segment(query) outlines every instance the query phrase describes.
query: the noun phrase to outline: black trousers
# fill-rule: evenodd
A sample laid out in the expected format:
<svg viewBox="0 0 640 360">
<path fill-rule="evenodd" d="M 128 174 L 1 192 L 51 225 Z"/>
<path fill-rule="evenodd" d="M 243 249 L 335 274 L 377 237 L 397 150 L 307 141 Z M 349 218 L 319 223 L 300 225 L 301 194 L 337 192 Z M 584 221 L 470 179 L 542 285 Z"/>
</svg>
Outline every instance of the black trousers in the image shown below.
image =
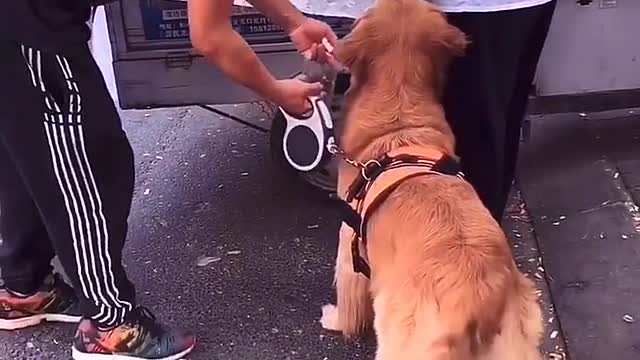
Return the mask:
<svg viewBox="0 0 640 360">
<path fill-rule="evenodd" d="M 501 221 L 515 175 L 521 128 L 538 61 L 547 35 L 551 19 L 556 5 L 554 1 L 543 5 L 516 10 L 487 13 L 448 13 L 449 20 L 469 36 L 471 42 L 465 57 L 456 60 L 451 66 L 444 98 L 445 112 L 457 139 L 457 153 L 461 156 L 463 169 L 485 204 L 497 220 Z"/>
<path fill-rule="evenodd" d="M 119 117 L 100 72 L 88 48 L 82 44 L 62 53 L 53 53 L 14 43 L 0 43 L 0 151 L 0 233 L 2 237 L 0 248 L 0 270 L 6 287 L 19 292 L 29 292 L 37 288 L 52 270 L 50 264 L 54 254 L 58 255 L 80 298 L 84 315 L 102 325 L 111 325 L 121 322 L 134 305 L 135 292 L 122 267 L 122 251 L 127 231 L 127 223 L 132 197 L 134 177 L 133 154 Z"/>
</svg>

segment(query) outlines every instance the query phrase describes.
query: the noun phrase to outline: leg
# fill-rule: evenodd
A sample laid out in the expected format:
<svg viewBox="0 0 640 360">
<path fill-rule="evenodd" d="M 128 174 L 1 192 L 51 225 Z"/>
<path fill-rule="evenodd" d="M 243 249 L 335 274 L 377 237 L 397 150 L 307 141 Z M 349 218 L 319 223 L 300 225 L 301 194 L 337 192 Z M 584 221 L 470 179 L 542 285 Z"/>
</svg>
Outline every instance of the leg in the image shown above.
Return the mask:
<svg viewBox="0 0 640 360">
<path fill-rule="evenodd" d="M 2 171 L 0 175 L 0 232 L 2 239 L 0 250 L 0 266 L 5 287 L 21 294 L 31 294 L 35 292 L 52 270 L 50 263 L 54 256 L 54 252 L 46 230 L 41 220 L 38 210 L 20 177 L 4 146 L 0 142 L 0 167 Z"/>
<path fill-rule="evenodd" d="M 79 52 L 66 57 L 50 54 L 24 46 L 8 45 L 3 49 L 4 79 L 8 86 L 1 108 L 8 109 L 0 125 L 0 138 L 40 213 L 58 255 L 75 288 L 79 290 L 84 314 L 99 323 L 112 325 L 123 321 L 127 311 L 133 310 L 134 292 L 122 269 L 120 255 L 124 240 L 133 182 L 133 172 L 131 151 L 110 98 L 102 99 L 92 83 L 99 75 L 91 66 L 91 56 L 85 57 Z M 73 79 L 73 70 L 79 75 Z"/>
<path fill-rule="evenodd" d="M 512 180 L 512 175 L 515 164 L 514 146 L 518 146 L 519 133 L 524 108 L 518 117 L 515 110 L 526 107 L 530 74 L 523 75 L 523 55 L 536 50 L 536 45 L 529 43 L 534 33 L 539 36 L 539 42 L 544 40 L 544 36 L 540 37 L 540 11 L 549 16 L 546 5 L 526 9 L 489 13 L 449 14 L 450 21 L 468 35 L 472 39 L 466 56 L 452 64 L 444 100 L 446 114 L 458 141 L 458 153 L 462 158 L 463 168 L 485 204 L 497 220 L 501 221 Z M 514 93 L 519 83 L 524 92 L 520 91 L 517 96 L 518 101 L 514 102 Z M 528 70 L 533 65 L 529 60 Z"/>
<path fill-rule="evenodd" d="M 556 4 L 555 0 L 545 5 L 528 10 L 529 14 L 534 20 L 529 32 L 528 39 L 524 41 L 527 45 L 521 55 L 515 86 L 507 114 L 507 120 L 505 150 L 505 166 L 503 183 L 505 187 L 502 192 L 505 196 L 504 201 L 506 204 L 509 191 L 515 177 L 516 167 L 518 158 L 520 135 L 530 93 L 531 87 L 533 83 L 538 63 L 548 32 Z"/>
<path fill-rule="evenodd" d="M 42 222 L 38 210 L 8 154 L 4 145 L 0 141 L 0 167 L 3 171 L 0 175 L 0 231 L 2 235 L 0 246 L 0 266 L 5 287 L 0 290 L 0 301 L 3 305 L 0 309 L 0 330 L 15 330 L 36 325 L 44 321 L 77 323 L 81 318 L 78 306 L 78 300 L 73 291 L 58 275 L 52 275 L 51 261 L 54 256 L 54 252 L 46 230 Z"/>
<path fill-rule="evenodd" d="M 335 283 L 337 295 L 337 305 L 325 305 L 322 309 L 322 314 L 321 324 L 325 329 L 342 332 L 346 336 L 358 335 L 372 326 L 374 314 L 373 312 L 372 301 L 369 290 L 369 280 L 360 274 L 354 272 L 350 252 L 353 231 L 347 226 L 343 224 L 340 230 L 340 235 L 335 274 Z"/>
<path fill-rule="evenodd" d="M 134 175 L 132 151 L 115 108 L 99 70 L 87 46 L 69 49 L 62 54 L 53 54 L 26 46 L 6 44 L 1 48 L 0 71 L 7 96 L 0 98 L 0 109 L 6 109 L 6 113 L 0 124 L 0 138 L 40 212 L 55 249 L 79 296 L 84 317 L 74 338 L 73 359 L 90 360 L 119 355 L 132 359 L 182 358 L 195 347 L 195 338 L 188 333 L 172 332 L 161 326 L 144 307 L 135 307 L 135 292 L 125 273 L 122 263 L 122 250 L 127 231 L 127 223 L 133 191 Z"/>
</svg>

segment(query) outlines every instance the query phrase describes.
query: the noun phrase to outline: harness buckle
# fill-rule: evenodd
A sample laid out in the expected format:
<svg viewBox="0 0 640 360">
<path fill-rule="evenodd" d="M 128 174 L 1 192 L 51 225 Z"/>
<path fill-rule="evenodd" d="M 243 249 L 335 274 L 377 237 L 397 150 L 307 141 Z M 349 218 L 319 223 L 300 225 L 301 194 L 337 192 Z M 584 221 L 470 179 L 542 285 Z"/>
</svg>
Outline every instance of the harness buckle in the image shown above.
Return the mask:
<svg viewBox="0 0 640 360">
<path fill-rule="evenodd" d="M 381 170 L 382 166 L 381 162 L 376 159 L 372 159 L 367 161 L 364 165 L 361 170 L 361 174 L 362 178 L 366 180 L 367 182 L 371 181 L 376 174 L 374 173 L 377 171 Z"/>
</svg>

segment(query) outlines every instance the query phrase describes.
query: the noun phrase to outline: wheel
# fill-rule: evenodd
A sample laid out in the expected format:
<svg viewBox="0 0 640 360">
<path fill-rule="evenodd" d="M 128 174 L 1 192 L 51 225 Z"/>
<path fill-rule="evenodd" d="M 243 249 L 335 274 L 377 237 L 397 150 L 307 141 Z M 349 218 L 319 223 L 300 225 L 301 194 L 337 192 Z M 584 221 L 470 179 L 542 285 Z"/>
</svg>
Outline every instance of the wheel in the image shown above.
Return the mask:
<svg viewBox="0 0 640 360">
<path fill-rule="evenodd" d="M 272 122 L 270 133 L 270 150 L 273 161 L 286 171 L 297 177 L 320 192 L 327 196 L 334 197 L 337 190 L 337 159 L 334 158 L 329 161 L 325 167 L 312 172 L 300 172 L 293 168 L 285 159 L 283 145 L 282 143 L 286 127 L 286 121 L 283 114 L 277 109 Z"/>
</svg>

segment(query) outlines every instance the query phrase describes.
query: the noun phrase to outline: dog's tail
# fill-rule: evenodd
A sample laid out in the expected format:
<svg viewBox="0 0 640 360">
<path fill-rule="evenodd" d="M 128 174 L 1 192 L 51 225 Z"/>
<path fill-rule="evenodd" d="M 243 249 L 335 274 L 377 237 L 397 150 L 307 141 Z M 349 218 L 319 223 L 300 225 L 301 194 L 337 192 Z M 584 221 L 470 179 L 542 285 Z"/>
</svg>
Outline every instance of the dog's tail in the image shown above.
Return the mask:
<svg viewBox="0 0 640 360">
<path fill-rule="evenodd" d="M 518 286 L 515 265 L 498 267 L 494 266 L 488 269 L 486 259 L 474 263 L 474 256 L 470 256 L 463 262 L 457 265 L 465 267 L 464 271 L 452 271 L 451 265 L 433 268 L 430 276 L 434 276 L 428 283 L 432 284 L 430 294 L 436 306 L 436 319 L 423 319 L 430 323 L 430 327 L 437 326 L 439 335 L 431 339 L 429 354 L 434 354 L 428 359 L 439 360 L 479 360 L 490 347 L 492 343 L 501 330 L 509 299 Z"/>
<path fill-rule="evenodd" d="M 520 274 L 517 274 L 518 280 L 518 284 L 515 296 L 511 297 L 504 316 L 501 331 L 494 341 L 488 354 L 483 359 L 501 360 L 506 359 L 537 360 L 542 360 L 543 357 L 539 348 L 544 328 L 543 324 L 541 307 L 538 301 L 538 296 L 533 282 Z"/>
<path fill-rule="evenodd" d="M 471 281 L 449 295 L 442 296 L 439 302 L 439 314 L 437 322 L 443 332 L 432 341 L 429 360 L 494 360 L 505 359 L 540 360 L 536 342 L 541 331 L 538 324 L 541 314 L 528 279 L 522 279 L 519 273 L 506 270 L 501 280 L 499 274 L 492 274 L 492 281 Z"/>
<path fill-rule="evenodd" d="M 481 355 L 489 347 L 491 343 L 499 333 L 505 308 L 505 304 L 497 296 L 493 298 L 485 298 L 482 302 L 477 299 L 478 294 L 468 292 L 466 301 L 448 304 L 444 303 L 441 306 L 441 315 L 439 321 L 440 325 L 444 331 L 432 344 L 432 350 L 434 354 L 433 360 L 479 360 Z"/>
</svg>

